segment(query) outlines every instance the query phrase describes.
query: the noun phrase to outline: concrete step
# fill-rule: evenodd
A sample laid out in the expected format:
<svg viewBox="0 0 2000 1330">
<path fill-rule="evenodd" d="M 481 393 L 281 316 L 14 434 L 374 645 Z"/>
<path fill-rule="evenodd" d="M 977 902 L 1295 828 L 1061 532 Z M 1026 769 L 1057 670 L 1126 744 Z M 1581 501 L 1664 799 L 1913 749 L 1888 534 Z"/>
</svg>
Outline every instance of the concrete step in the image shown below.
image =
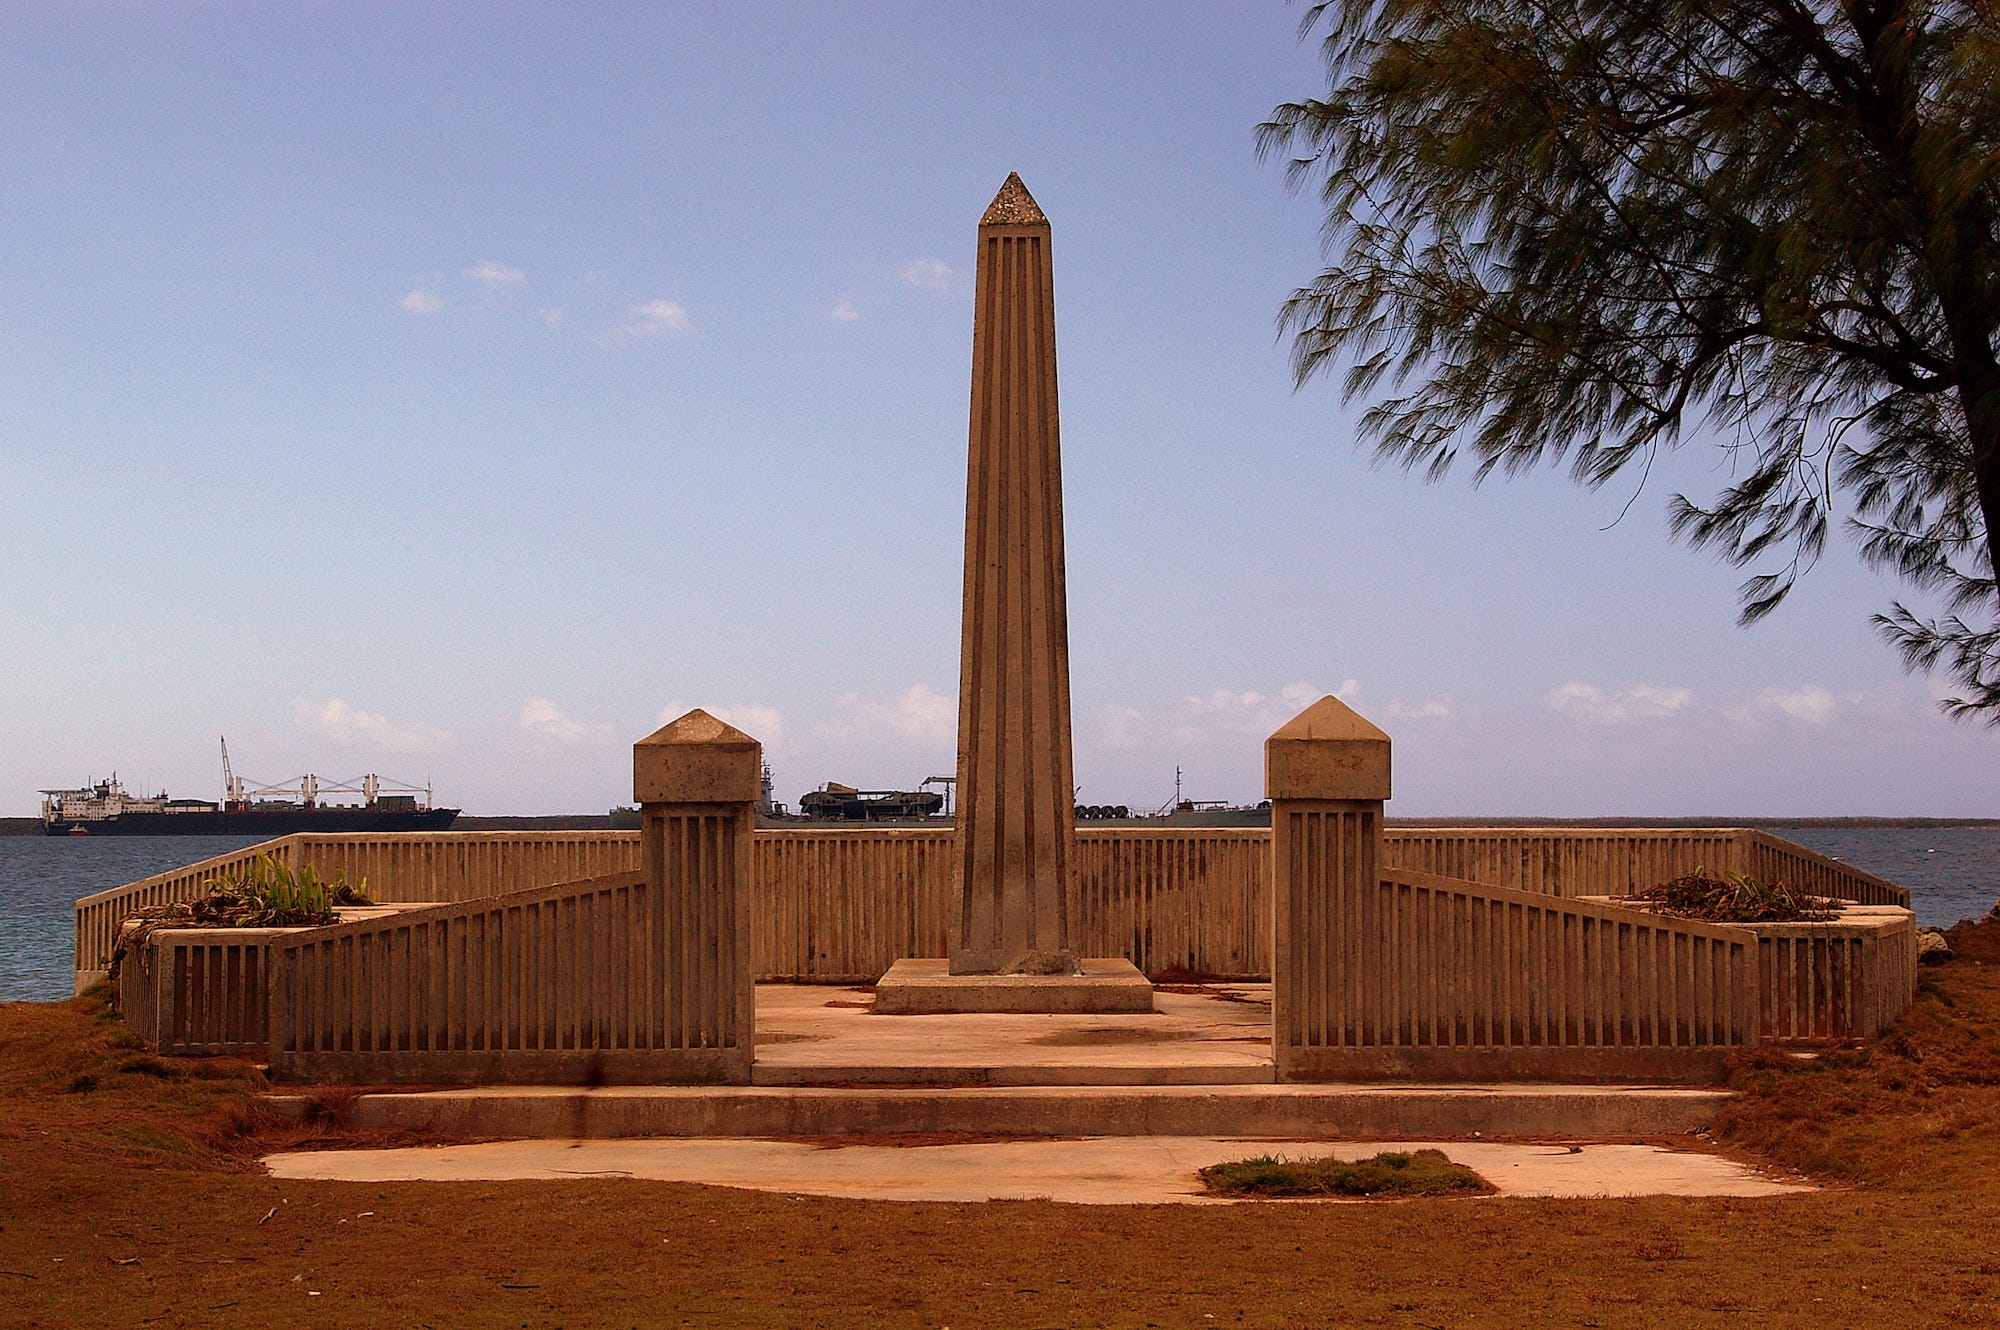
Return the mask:
<svg viewBox="0 0 2000 1330">
<path fill-rule="evenodd" d="M 457 1137 L 597 1138 L 654 1137 L 804 1137 L 966 1134 L 989 1136 L 1236 1136 L 1305 1139 L 1388 1139 L 1488 1137 L 1611 1138 L 1684 1134 L 1710 1127 L 1729 1093 L 1710 1089 L 1548 1085 L 1468 1086 L 1291 1085 L 847 1087 L 496 1087 L 361 1094 L 351 1104 L 351 1120 L 357 1127 L 406 1129 Z M 280 1110 L 304 1113 L 307 1095 L 273 1095 Z"/>
<path fill-rule="evenodd" d="M 753 1065 L 752 1085 L 782 1087 L 945 1087 L 1110 1086 L 1115 1087 L 1273 1084 L 1276 1076 L 1270 1062 L 1220 1065 L 1208 1061 L 1119 1063 L 1061 1063 L 1026 1061 L 999 1064 L 930 1062 L 894 1063 L 841 1063 L 773 1062 L 760 1060 Z"/>
</svg>

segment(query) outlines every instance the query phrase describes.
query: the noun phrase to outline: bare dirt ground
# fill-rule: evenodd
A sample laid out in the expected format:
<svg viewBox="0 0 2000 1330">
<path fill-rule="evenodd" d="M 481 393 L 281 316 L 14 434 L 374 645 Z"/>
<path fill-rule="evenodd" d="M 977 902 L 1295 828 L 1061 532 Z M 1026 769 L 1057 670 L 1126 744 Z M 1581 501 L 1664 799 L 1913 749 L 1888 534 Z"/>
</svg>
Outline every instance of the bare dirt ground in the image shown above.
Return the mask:
<svg viewBox="0 0 2000 1330">
<path fill-rule="evenodd" d="M 1067 1206 L 1041 1202 L 914 1204 L 818 1199 L 616 1178 L 555 1182 L 362 1184 L 283 1182 L 264 1175 L 253 1159 L 271 1150 L 412 1143 L 351 1133 L 336 1122 L 277 1124 L 257 1109 L 258 1074 L 243 1064 L 154 1058 L 105 1017 L 101 1001 L 0 1005 L 0 1324 L 11 1326 L 1316 1326 L 1974 1325 L 2000 1321 L 2000 924 L 1954 933 L 1959 959 L 1927 974 L 1918 1006 L 1894 1031 L 1864 1047 L 1802 1060 L 1768 1055 L 1747 1061 L 1714 1145 L 1775 1169 L 1809 1172 L 1827 1191 L 1761 1199 L 1542 1200 L 1478 1198 L 1319 1206 Z"/>
</svg>

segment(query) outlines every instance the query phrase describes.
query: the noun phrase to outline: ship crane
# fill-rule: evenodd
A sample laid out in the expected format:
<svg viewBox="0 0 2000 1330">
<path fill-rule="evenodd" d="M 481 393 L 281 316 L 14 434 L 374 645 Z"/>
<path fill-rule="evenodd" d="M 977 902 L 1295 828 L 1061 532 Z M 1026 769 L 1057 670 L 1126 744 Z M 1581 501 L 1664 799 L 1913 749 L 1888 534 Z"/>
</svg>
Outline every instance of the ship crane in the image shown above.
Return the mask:
<svg viewBox="0 0 2000 1330">
<path fill-rule="evenodd" d="M 374 807 L 381 803 L 384 796 L 398 796 L 410 799 L 419 807 L 430 807 L 433 800 L 430 786 L 418 786 L 382 777 L 375 773 L 368 773 L 358 778 L 334 782 L 322 782 L 312 775 L 300 779 L 312 782 L 313 797 L 328 794 L 360 795 L 364 806 Z M 421 801 L 416 802 L 416 796 L 422 796 Z"/>
<path fill-rule="evenodd" d="M 231 810 L 246 810 L 256 800 L 273 799 L 298 803 L 308 808 L 320 807 L 322 794 L 361 795 L 364 807 L 374 808 L 380 805 L 385 794 L 407 802 L 406 806 L 426 811 L 435 805 L 430 786 L 418 786 L 385 779 L 374 773 L 347 781 L 323 782 L 314 774 L 309 773 L 288 783 L 251 787 L 245 779 L 234 774 L 230 761 L 225 737 L 221 741 L 225 797 L 224 807 Z"/>
<path fill-rule="evenodd" d="M 919 791 L 934 784 L 942 787 L 943 801 L 942 813 L 948 816 L 953 813 L 953 800 L 957 778 L 955 775 L 931 775 L 919 783 Z"/>
<path fill-rule="evenodd" d="M 224 784 L 224 807 L 228 809 L 241 808 L 246 802 L 243 780 L 233 774 L 227 750 L 226 737 L 220 737 Z"/>
</svg>

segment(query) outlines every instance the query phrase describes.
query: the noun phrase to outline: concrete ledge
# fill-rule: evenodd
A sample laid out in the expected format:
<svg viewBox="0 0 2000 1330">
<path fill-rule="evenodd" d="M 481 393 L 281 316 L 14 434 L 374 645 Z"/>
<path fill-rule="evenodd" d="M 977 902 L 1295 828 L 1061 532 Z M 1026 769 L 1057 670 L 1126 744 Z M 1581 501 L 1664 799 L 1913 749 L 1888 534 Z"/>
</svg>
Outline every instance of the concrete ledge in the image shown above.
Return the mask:
<svg viewBox="0 0 2000 1330">
<path fill-rule="evenodd" d="M 568 1085 L 654 1085 L 665 1082 L 700 1085 L 748 1084 L 751 1074 L 751 1052 L 747 1047 L 702 1049 L 530 1050 L 394 1052 L 276 1052 L 271 1055 L 268 1074 L 272 1081 L 299 1083 L 394 1084 L 474 1084 L 529 1080 Z"/>
<path fill-rule="evenodd" d="M 1534 1082 L 1588 1085 L 1718 1085 L 1728 1079 L 1728 1061 L 1735 1048 L 1715 1046 L 1677 1047 L 1516 1046 L 1482 1047 L 1377 1046 L 1373 1047 L 1304 1047 L 1280 1045 L 1276 1052 L 1278 1080 L 1286 1081 L 1357 1082 Z"/>
<path fill-rule="evenodd" d="M 939 1063 L 859 1064 L 782 1064 L 760 1058 L 753 1066 L 751 1083 L 758 1086 L 901 1086 L 942 1087 L 1111 1086 L 1116 1087 L 1272 1084 L 1275 1078 L 1271 1065 L 1216 1065 L 1213 1061 L 1157 1062 L 1124 1065 L 1049 1063 L 1028 1061 L 983 1065 Z"/>
<path fill-rule="evenodd" d="M 1082 959 L 1080 975 L 952 975 L 944 958 L 907 958 L 896 961 L 876 985 L 875 1011 L 879 1014 L 912 1015 L 1000 1013 L 1081 1014 L 1135 1014 L 1153 1011 L 1152 986 L 1130 960 L 1121 957 Z"/>
<path fill-rule="evenodd" d="M 456 1137 L 602 1138 L 637 1137 L 801 1137 L 949 1133 L 1023 1137 L 1223 1135 L 1312 1139 L 1395 1139 L 1487 1136 L 1604 1138 L 1685 1134 L 1710 1127 L 1730 1094 L 1715 1089 L 1530 1086 L 1501 1087 L 1276 1086 L 1060 1087 L 913 1089 L 615 1087 L 581 1090 L 547 1086 L 362 1094 L 352 1103 L 351 1121 L 362 1128 L 399 1128 Z M 303 1095 L 278 1095 L 269 1101 L 281 1111 L 302 1115 L 309 1100 Z"/>
</svg>

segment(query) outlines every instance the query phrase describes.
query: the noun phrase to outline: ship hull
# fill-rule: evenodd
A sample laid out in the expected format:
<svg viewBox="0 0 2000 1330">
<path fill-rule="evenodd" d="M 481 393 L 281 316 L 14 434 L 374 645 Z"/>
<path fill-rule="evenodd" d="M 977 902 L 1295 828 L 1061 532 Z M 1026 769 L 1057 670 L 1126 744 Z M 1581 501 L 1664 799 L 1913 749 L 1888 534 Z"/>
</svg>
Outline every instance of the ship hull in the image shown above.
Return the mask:
<svg viewBox="0 0 2000 1330">
<path fill-rule="evenodd" d="M 402 810 L 360 807 L 321 807 L 317 808 L 257 808 L 230 811 L 130 812 L 95 820 L 54 819 L 44 822 L 47 835 L 230 835 L 272 837 L 302 832 L 361 832 L 447 831 L 461 810 L 453 808 Z"/>
</svg>

